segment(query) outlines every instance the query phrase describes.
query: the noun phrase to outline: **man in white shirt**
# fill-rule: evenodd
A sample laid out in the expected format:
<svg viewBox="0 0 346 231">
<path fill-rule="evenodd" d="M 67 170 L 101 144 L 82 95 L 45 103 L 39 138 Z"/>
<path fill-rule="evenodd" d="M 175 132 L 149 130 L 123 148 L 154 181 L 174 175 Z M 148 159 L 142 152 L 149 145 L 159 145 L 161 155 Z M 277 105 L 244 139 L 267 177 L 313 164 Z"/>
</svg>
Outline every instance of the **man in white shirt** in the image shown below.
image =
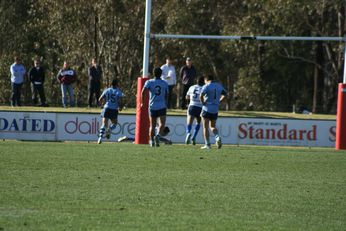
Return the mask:
<svg viewBox="0 0 346 231">
<path fill-rule="evenodd" d="M 168 100 L 167 105 L 168 108 L 172 108 L 172 101 L 173 89 L 176 84 L 176 73 L 175 68 L 172 64 L 172 61 L 170 57 L 167 57 L 166 60 L 166 64 L 165 64 L 161 66 L 162 74 L 161 79 L 165 80 L 168 84 L 169 88 Z"/>
<path fill-rule="evenodd" d="M 11 76 L 11 85 L 12 89 L 11 98 L 11 105 L 12 107 L 17 106 L 21 106 L 21 90 L 24 80 L 26 74 L 26 70 L 24 66 L 21 61 L 21 57 L 17 56 L 14 61 L 10 68 Z"/>
</svg>

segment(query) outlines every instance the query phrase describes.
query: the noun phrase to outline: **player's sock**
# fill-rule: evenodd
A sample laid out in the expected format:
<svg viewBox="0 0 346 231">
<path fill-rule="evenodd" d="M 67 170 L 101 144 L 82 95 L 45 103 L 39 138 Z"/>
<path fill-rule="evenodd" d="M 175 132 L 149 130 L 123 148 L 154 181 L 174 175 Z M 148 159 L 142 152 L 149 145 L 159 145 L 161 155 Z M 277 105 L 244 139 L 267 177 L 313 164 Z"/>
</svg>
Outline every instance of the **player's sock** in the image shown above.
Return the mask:
<svg viewBox="0 0 346 231">
<path fill-rule="evenodd" d="M 149 142 L 150 147 L 154 147 L 155 145 L 155 143 L 154 138 L 151 138 Z"/>
<path fill-rule="evenodd" d="M 210 141 L 208 137 L 206 141 L 205 140 L 205 145 L 208 146 L 210 146 Z"/>
<path fill-rule="evenodd" d="M 190 144 L 191 134 L 192 133 L 187 133 L 185 141 L 185 144 Z"/>
<path fill-rule="evenodd" d="M 101 144 L 102 143 L 102 139 L 104 135 L 105 131 L 105 127 L 103 124 L 99 131 L 99 137 L 97 142 L 99 143 L 97 144 Z"/>
<path fill-rule="evenodd" d="M 103 124 L 99 131 L 99 137 L 103 137 L 105 133 L 106 128 L 105 127 Z"/>
<path fill-rule="evenodd" d="M 192 128 L 192 125 L 187 125 L 186 129 L 186 133 L 190 133 Z"/>
<path fill-rule="evenodd" d="M 157 147 L 161 146 L 159 145 L 161 136 L 158 134 L 157 133 L 154 139 L 155 139 L 155 146 Z"/>
<path fill-rule="evenodd" d="M 193 134 L 192 139 L 195 139 L 197 135 L 200 128 L 200 124 L 196 124 L 194 129 L 194 133 Z"/>
<path fill-rule="evenodd" d="M 116 128 L 117 124 L 111 124 L 108 129 L 106 129 L 105 137 L 108 139 L 110 139 L 112 130 Z"/>
<path fill-rule="evenodd" d="M 222 147 L 222 143 L 221 138 L 217 133 L 215 136 L 215 143 L 218 149 L 220 149 Z"/>
<path fill-rule="evenodd" d="M 111 131 L 115 129 L 117 125 L 118 124 L 114 124 L 112 123 L 109 128 Z"/>
</svg>

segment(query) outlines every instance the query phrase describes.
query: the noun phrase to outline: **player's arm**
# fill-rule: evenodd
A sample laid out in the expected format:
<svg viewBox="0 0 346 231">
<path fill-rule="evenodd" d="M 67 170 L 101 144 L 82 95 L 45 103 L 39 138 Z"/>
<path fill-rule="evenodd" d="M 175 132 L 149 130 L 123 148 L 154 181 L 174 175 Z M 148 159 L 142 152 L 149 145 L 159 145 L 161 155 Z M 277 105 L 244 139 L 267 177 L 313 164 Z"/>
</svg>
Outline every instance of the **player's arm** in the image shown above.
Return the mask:
<svg viewBox="0 0 346 231">
<path fill-rule="evenodd" d="M 146 106 L 144 104 L 144 100 L 147 94 L 148 90 L 147 88 L 143 87 L 141 94 L 141 107 L 142 107 Z"/>
<path fill-rule="evenodd" d="M 190 95 L 188 93 L 186 96 L 186 100 L 189 101 L 190 99 Z"/>
<path fill-rule="evenodd" d="M 221 93 L 220 102 L 225 98 L 227 94 L 225 90 L 224 89 Z"/>
<path fill-rule="evenodd" d="M 190 102 L 190 89 L 191 91 L 190 87 L 185 97 L 187 104 L 191 103 Z"/>
<path fill-rule="evenodd" d="M 119 109 L 117 110 L 122 111 L 123 105 L 123 101 L 121 96 L 118 100 L 118 103 Z"/>
<path fill-rule="evenodd" d="M 104 102 L 104 94 L 102 94 L 99 98 L 98 100 L 101 102 Z"/>
<path fill-rule="evenodd" d="M 99 100 L 100 104 L 103 106 L 105 103 L 105 98 L 104 97 L 100 97 Z"/>
<path fill-rule="evenodd" d="M 205 94 L 206 93 L 202 92 L 199 97 L 200 100 L 203 106 L 205 103 L 205 97 L 204 99 Z"/>
<path fill-rule="evenodd" d="M 104 106 L 105 100 L 105 90 L 104 90 L 100 97 L 98 98 L 100 99 L 98 99 L 102 106 L 103 104 Z"/>
<path fill-rule="evenodd" d="M 165 100 L 167 106 L 168 104 L 168 98 L 169 92 L 168 83 L 167 86 L 165 93 Z"/>
</svg>

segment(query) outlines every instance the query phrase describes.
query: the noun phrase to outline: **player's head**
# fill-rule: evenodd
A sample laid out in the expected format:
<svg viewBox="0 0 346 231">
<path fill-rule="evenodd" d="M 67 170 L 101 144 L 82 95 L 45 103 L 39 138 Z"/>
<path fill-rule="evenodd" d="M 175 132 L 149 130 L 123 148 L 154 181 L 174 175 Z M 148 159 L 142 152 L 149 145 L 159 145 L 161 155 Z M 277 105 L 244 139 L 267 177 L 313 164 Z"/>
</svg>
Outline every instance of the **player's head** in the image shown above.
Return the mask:
<svg viewBox="0 0 346 231">
<path fill-rule="evenodd" d="M 189 68 L 192 64 L 192 59 L 189 57 L 187 57 L 186 60 L 186 64 Z"/>
<path fill-rule="evenodd" d="M 40 66 L 40 59 L 39 58 L 35 58 L 34 61 L 34 66 L 36 67 Z"/>
<path fill-rule="evenodd" d="M 22 61 L 20 56 L 15 56 L 14 61 L 15 63 L 20 64 Z"/>
<path fill-rule="evenodd" d="M 111 84 L 113 88 L 117 87 L 118 85 L 118 80 L 117 79 L 113 79 Z"/>
<path fill-rule="evenodd" d="M 171 65 L 172 63 L 172 61 L 170 57 L 168 55 L 166 58 L 166 63 L 167 65 Z"/>
<path fill-rule="evenodd" d="M 197 81 L 197 83 L 199 86 L 203 86 L 204 84 L 204 77 L 202 76 L 200 76 Z"/>
<path fill-rule="evenodd" d="M 214 77 L 211 75 L 205 75 L 204 78 L 205 83 L 206 82 L 210 82 L 214 80 Z"/>
<path fill-rule="evenodd" d="M 155 70 L 153 70 L 155 78 L 158 79 L 161 77 L 162 73 L 162 72 L 161 68 L 157 67 L 155 68 L 153 69 Z"/>
<path fill-rule="evenodd" d="M 68 69 L 69 67 L 69 63 L 66 61 L 64 61 L 63 66 L 64 69 Z"/>
</svg>

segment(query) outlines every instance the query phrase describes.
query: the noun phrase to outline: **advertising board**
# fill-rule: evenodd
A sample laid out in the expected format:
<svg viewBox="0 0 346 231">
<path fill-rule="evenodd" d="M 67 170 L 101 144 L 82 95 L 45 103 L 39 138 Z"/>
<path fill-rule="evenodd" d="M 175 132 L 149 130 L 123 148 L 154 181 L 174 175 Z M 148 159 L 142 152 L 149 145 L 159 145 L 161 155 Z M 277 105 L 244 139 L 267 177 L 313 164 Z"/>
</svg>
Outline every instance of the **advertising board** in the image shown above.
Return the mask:
<svg viewBox="0 0 346 231">
<path fill-rule="evenodd" d="M 291 119 L 246 118 L 223 117 L 219 117 L 217 124 L 221 138 L 224 144 L 255 145 L 288 146 L 329 147 L 334 147 L 335 143 L 336 123 L 334 120 L 313 120 Z M 4 112 L 0 111 L 0 138 L 3 139 L 69 141 L 96 141 L 99 128 L 102 122 L 99 114 L 93 113 L 88 114 L 84 113 L 52 113 L 30 112 Z M 118 138 L 124 136 L 134 138 L 136 126 L 135 121 L 135 115 L 131 114 L 120 114 L 118 120 L 119 122 L 117 126 L 112 132 L 110 142 L 117 141 Z M 166 137 L 174 143 L 184 143 L 186 132 L 186 116 L 167 116 L 167 125 L 170 129 L 170 133 Z M 196 139 L 197 143 L 204 144 L 202 126 Z M 211 134 L 211 142 L 215 141 Z"/>
</svg>

